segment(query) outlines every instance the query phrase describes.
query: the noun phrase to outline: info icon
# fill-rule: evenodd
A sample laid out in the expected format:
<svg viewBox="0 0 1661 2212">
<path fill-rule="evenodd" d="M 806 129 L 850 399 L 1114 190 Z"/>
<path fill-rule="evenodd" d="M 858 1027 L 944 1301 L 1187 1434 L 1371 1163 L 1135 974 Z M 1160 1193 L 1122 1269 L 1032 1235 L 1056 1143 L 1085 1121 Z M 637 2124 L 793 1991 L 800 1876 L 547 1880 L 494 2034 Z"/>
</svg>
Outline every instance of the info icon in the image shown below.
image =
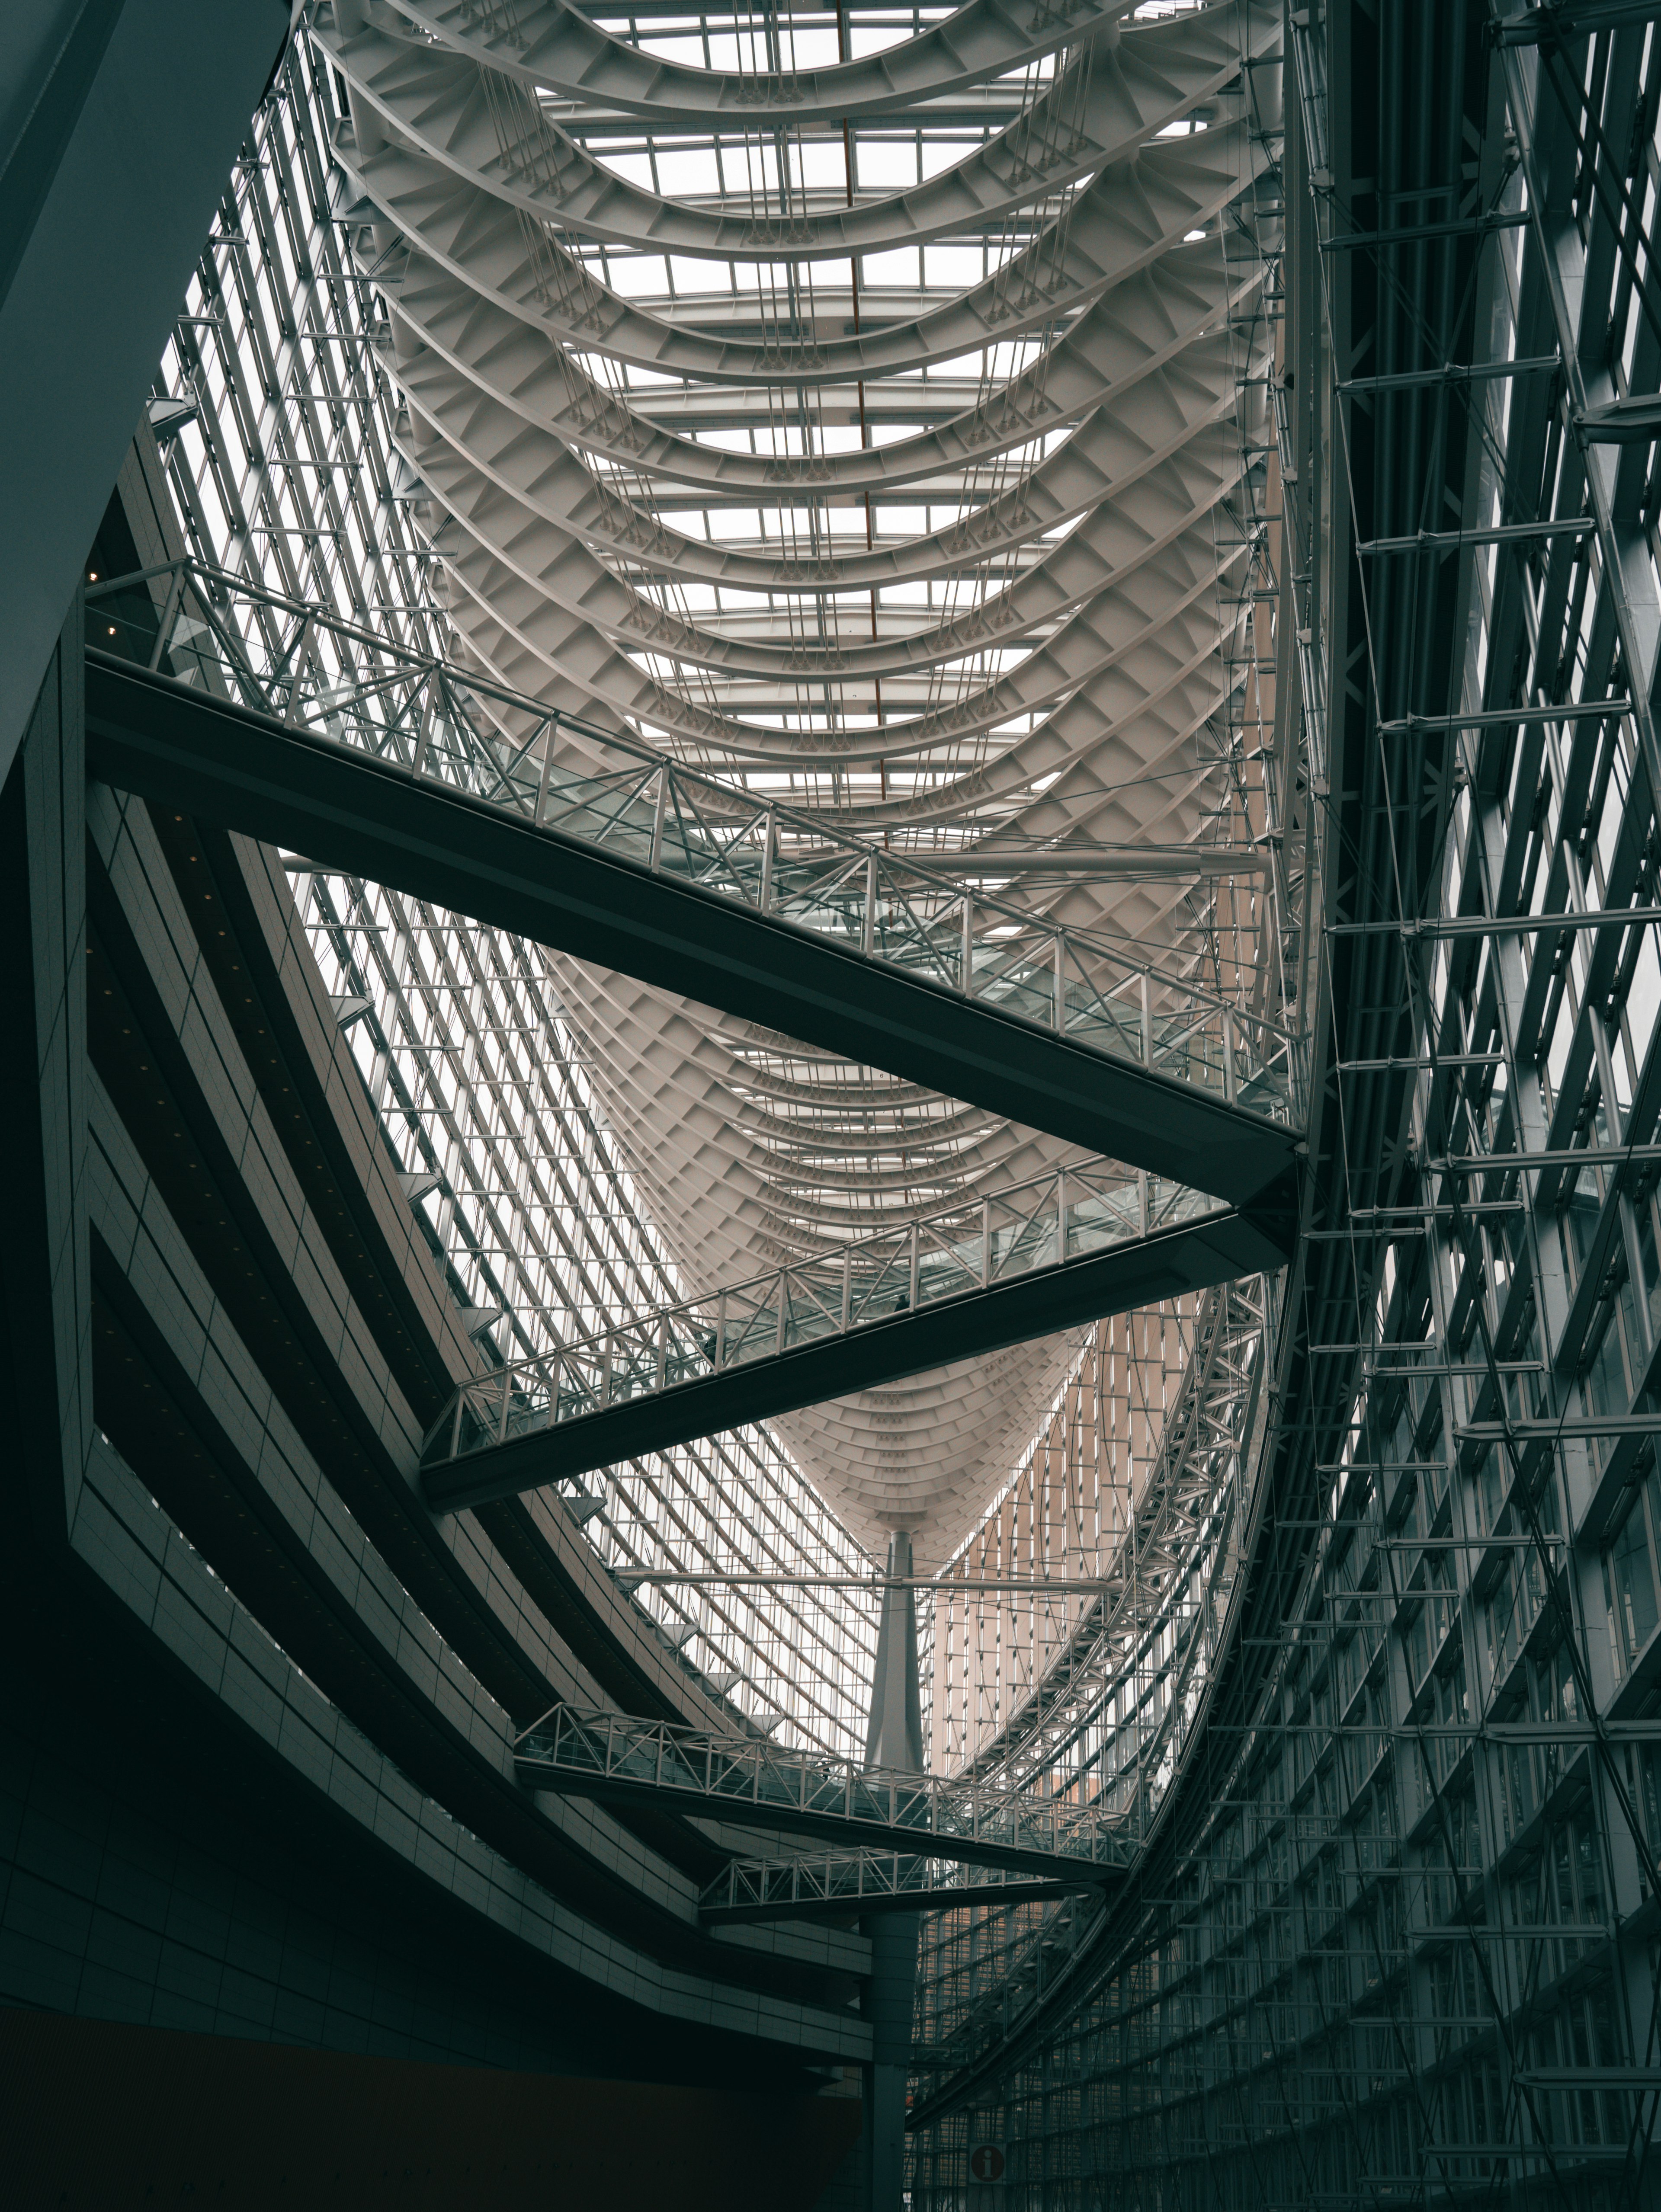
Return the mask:
<svg viewBox="0 0 1661 2212">
<path fill-rule="evenodd" d="M 1007 2161 L 1003 2147 L 997 2142 L 982 2142 L 971 2146 L 969 2155 L 968 2169 L 970 2182 L 980 2184 L 1001 2184 L 1006 2173 Z"/>
</svg>

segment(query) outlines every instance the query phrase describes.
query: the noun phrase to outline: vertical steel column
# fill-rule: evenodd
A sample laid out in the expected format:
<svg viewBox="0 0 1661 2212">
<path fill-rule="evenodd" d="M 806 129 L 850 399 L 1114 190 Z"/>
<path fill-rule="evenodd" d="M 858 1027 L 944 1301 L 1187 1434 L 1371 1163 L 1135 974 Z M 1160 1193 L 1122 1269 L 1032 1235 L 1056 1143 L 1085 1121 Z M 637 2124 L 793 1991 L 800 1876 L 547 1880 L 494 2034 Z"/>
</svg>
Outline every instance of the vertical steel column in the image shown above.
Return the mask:
<svg viewBox="0 0 1661 2212">
<path fill-rule="evenodd" d="M 875 1915 L 863 1924 L 872 1946 L 872 1966 L 861 2007 L 873 2028 L 873 2058 L 865 2071 L 865 2125 L 863 2141 L 869 2212 L 900 2212 L 903 2191 L 908 2082 L 920 1922 L 915 1914 Z M 887 1585 L 884 1589 L 866 1750 L 866 1767 L 904 1773 L 924 1771 L 916 1601 L 910 1535 L 897 1530 L 890 1536 Z"/>
</svg>

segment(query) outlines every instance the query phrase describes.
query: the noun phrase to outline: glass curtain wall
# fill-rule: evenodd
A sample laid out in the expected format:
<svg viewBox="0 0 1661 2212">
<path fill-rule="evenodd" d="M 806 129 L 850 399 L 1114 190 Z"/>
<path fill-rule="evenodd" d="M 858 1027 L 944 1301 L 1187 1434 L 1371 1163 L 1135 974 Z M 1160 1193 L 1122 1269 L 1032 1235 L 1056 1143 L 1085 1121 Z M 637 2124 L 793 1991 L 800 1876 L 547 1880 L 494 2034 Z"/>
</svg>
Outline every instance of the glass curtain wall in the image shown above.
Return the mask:
<svg viewBox="0 0 1661 2212">
<path fill-rule="evenodd" d="M 1074 1800 L 1157 1805 L 1177 1776 L 1225 1635 L 1262 1449 L 1271 1289 L 1249 1283 L 1129 1316 L 1062 1347 L 1036 1437 L 954 1560 L 924 1622 L 934 1765 Z M 259 120 L 187 303 L 152 407 L 187 544 L 204 559 L 431 650 L 454 650 L 453 605 L 476 644 L 489 610 L 466 592 L 471 555 L 429 495 L 441 459 L 391 372 L 399 249 L 330 156 L 351 125 L 344 85 L 317 46 L 301 43 Z M 418 1214 L 486 1358 L 501 1361 L 680 1293 L 680 1273 L 610 1129 L 592 1074 L 595 1012 L 566 1006 L 566 978 L 536 946 L 293 857 L 289 874 L 307 933 Z M 1182 831 L 1216 860 L 1157 902 L 1171 967 L 1258 1008 L 1288 1009 L 1304 989 L 1303 852 L 1276 827 L 1277 529 L 1263 407 L 1276 296 L 1244 275 L 1211 367 L 1225 415 L 1212 457 L 1228 490 L 1203 524 L 1218 578 L 1216 631 Z M 1016 822 L 1002 800 L 955 827 L 922 805 L 935 785 L 975 778 L 1042 726 L 1025 709 L 924 756 L 887 755 L 882 732 L 894 711 L 942 718 L 1026 658 L 966 625 L 957 657 L 906 679 L 767 696 L 642 646 L 634 659 L 678 713 L 768 714 L 781 728 L 846 738 L 846 763 L 741 779 L 876 823 L 903 847 L 949 856 Z M 870 1565 L 766 1431 L 740 1431 L 593 1479 L 584 1528 L 614 1569 L 861 1575 Z M 639 1585 L 635 1599 L 745 1718 L 800 1744 L 858 1754 L 874 1638 L 862 1594 Z M 573 352 L 594 406 L 610 392 L 756 462 L 873 453 L 912 425 L 995 417 L 1000 392 L 1066 334 L 1056 327 L 869 387 L 828 386 L 805 415 L 788 390 L 729 395 Z M 996 2056 L 1101 1936 L 1098 1900 L 940 1917 L 926 1948 L 918 2020 L 918 2102 Z M 1061 437 L 998 447 L 941 501 L 855 502 L 684 501 L 681 520 L 747 574 L 774 556 L 792 562 L 939 538 L 1020 503 Z M 590 148 L 661 197 L 757 194 L 757 221 L 796 192 L 818 213 L 856 189 L 851 144 L 833 177 L 813 143 L 759 150 L 753 188 L 723 173 L 723 141 L 618 131 Z M 928 179 L 1038 109 L 1057 72 L 1049 59 L 931 119 L 860 131 L 857 189 L 892 191 Z M 1065 240 L 1071 184 L 972 247 L 926 243 L 895 268 L 820 266 L 857 318 L 861 283 L 878 289 L 884 315 L 920 311 L 1011 265 L 1036 236 Z M 649 563 L 635 579 L 672 619 L 828 650 L 847 623 L 837 596 L 672 584 Z M 966 618 L 1065 538 L 1063 526 L 997 556 L 861 595 L 859 617 L 882 640 Z M 880 1203 L 952 1185 L 964 1133 L 933 1111 L 875 1097 L 897 1120 Z M 1208 219 L 1188 238 L 1226 270 L 1253 271 L 1279 241 L 1273 176 L 1249 208 Z M 618 299 L 646 299 L 669 320 L 688 277 L 671 255 L 585 245 L 581 254 Z M 842 1102 L 808 1130 L 818 1200 L 843 1189 Z M 599 462 L 613 538 L 636 527 L 648 500 L 633 477 Z M 749 327 L 761 289 L 796 279 L 753 259 L 733 264 L 733 319 Z M 855 48 L 894 45 L 934 17 L 871 15 L 848 27 Z M 971 1594 L 983 1577 L 1096 1583 L 1090 1591 Z M 947 2172 L 957 2117 L 925 2136 L 920 2189 Z M 1253 111 L 1232 18 L 1230 114 Z M 1158 797 L 1163 767 L 1131 763 L 1123 789 Z M 792 1066 L 836 1097 L 856 1071 Z M 721 66 L 718 33 L 701 23 L 702 66 Z M 630 23 L 630 36 L 673 37 L 674 25 Z M 1252 174 L 1273 135 L 1253 127 Z M 1153 24 L 1193 9 L 1137 9 Z M 800 301 L 766 312 L 797 326 Z"/>
<path fill-rule="evenodd" d="M 349 249 L 350 212 L 329 150 L 344 102 L 312 47 L 297 40 L 236 165 L 149 407 L 187 550 L 196 556 L 299 601 L 319 604 L 420 651 L 443 652 L 451 633 L 434 580 L 434 556 L 394 441 L 399 399 L 380 358 L 386 332 L 374 270 L 360 270 Z M 289 876 L 304 927 L 427 1238 L 487 1362 L 511 1359 L 680 1295 L 678 1282 L 597 1109 L 544 952 L 526 940 L 291 856 Z M 860 1577 L 870 1565 L 763 1429 L 744 1429 L 588 1479 L 584 1531 L 611 1568 Z M 684 1659 L 728 1697 L 737 1716 L 792 1741 L 847 1756 L 861 1747 L 874 1643 L 873 1603 L 863 1592 L 793 1589 L 636 1586 L 634 1596 Z"/>
<path fill-rule="evenodd" d="M 1654 696 L 1661 303 L 1653 253 L 1661 38 L 1648 10 L 1386 7 L 1292 11 L 1298 116 L 1285 166 L 1296 332 L 1276 380 L 1288 557 L 1328 926 L 1320 945 L 1324 1098 L 1307 1246 L 1292 1289 L 1273 1473 L 1276 1516 L 1256 1551 L 1263 1599 L 1247 1613 L 1189 1803 L 1099 1939 L 942 2080 L 920 2070 L 913 2109 L 916 2207 L 972 2205 L 970 2145 L 1003 2146 L 1009 2207 L 1507 2204 L 1611 2211 L 1657 2201 L 1661 1747 L 1658 1434 L 1661 1430 L 1661 1057 Z"/>
</svg>

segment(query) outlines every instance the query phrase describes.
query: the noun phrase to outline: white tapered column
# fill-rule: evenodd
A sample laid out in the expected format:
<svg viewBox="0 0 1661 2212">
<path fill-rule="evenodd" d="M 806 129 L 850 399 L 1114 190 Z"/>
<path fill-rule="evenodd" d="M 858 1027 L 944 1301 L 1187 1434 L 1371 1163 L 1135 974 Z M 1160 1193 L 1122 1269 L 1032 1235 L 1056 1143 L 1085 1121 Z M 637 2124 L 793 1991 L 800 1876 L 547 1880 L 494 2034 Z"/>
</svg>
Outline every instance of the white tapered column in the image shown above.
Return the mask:
<svg viewBox="0 0 1661 2212">
<path fill-rule="evenodd" d="M 862 2008 L 873 2029 L 873 2057 L 865 2084 L 865 2135 L 871 2212 L 900 2212 L 903 2189 L 906 2102 L 918 1942 L 918 1916 L 891 1912 L 871 1916 L 866 1926 L 872 1947 L 872 1970 Z M 909 1582 L 913 1571 L 910 1535 L 898 1531 L 891 1537 L 888 1557 L 889 1585 L 884 1590 L 866 1753 L 866 1766 L 906 1773 L 923 1772 L 916 1593 Z"/>
</svg>

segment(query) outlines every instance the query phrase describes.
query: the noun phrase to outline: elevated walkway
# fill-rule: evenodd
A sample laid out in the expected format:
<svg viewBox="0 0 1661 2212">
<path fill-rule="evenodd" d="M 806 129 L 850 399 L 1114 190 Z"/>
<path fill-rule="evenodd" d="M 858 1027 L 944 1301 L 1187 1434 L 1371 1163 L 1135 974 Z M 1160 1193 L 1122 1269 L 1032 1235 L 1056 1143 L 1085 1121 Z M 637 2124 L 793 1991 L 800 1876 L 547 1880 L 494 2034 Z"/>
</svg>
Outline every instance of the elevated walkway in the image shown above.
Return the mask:
<svg viewBox="0 0 1661 2212">
<path fill-rule="evenodd" d="M 962 1204 L 709 1295 L 648 1312 L 555 1352 L 512 1364 L 458 1389 L 429 1434 L 422 1482 L 429 1505 L 447 1510 L 473 1505 L 899 1378 L 1104 1316 L 1277 1267 L 1286 1255 L 1278 1222 L 1219 1206 L 1189 1189 L 1095 1163 L 1058 1171 L 977 1205 Z"/>
<path fill-rule="evenodd" d="M 958 1866 L 912 1855 L 866 1851 L 778 1859 L 730 1862 L 699 1900 L 703 1925 L 748 1924 L 776 1920 L 845 1920 L 851 1915 L 961 1910 L 977 1906 L 1004 1907 L 1061 1900 L 1086 1885 L 1086 1878 L 1047 1880 L 977 1865 Z"/>
<path fill-rule="evenodd" d="M 1237 1009 L 1137 964 L 1118 944 L 1063 928 L 892 853 L 686 769 L 637 744 L 550 713 L 535 702 L 196 563 L 175 563 L 88 592 L 88 743 L 90 772 L 112 783 L 638 977 L 1236 1205 L 1250 1204 L 1288 1176 L 1296 1152 L 1298 1076 L 1292 1040 Z"/>
<path fill-rule="evenodd" d="M 934 1776 L 888 1772 L 816 1754 L 782 1750 L 760 1737 L 720 1735 L 611 1713 L 560 1705 L 516 1741 L 515 1769 L 522 1785 L 622 1805 L 825 1838 L 848 1850 L 904 1852 L 1043 1878 L 1067 1885 L 1112 1881 L 1130 1867 L 1141 1841 L 1134 1814 L 1109 1815 L 1013 1790 L 959 1784 Z"/>
</svg>

